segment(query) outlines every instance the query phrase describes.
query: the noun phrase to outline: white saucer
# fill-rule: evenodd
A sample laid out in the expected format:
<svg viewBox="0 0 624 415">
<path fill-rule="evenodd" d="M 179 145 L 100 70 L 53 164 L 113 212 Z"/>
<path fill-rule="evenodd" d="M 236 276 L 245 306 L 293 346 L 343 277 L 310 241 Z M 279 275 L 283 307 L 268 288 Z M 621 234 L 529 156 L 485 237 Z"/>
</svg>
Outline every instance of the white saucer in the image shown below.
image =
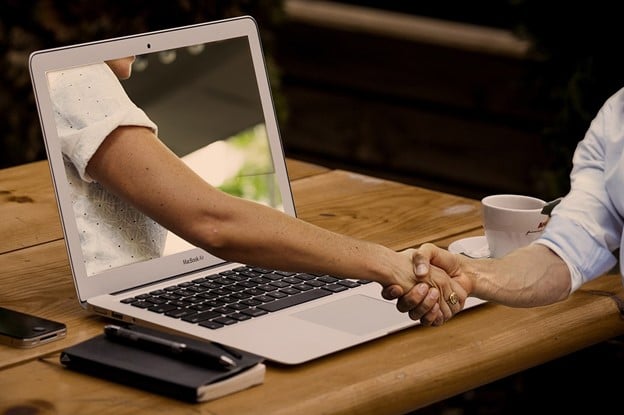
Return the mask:
<svg viewBox="0 0 624 415">
<path fill-rule="evenodd" d="M 461 239 L 453 242 L 448 246 L 448 251 L 458 254 L 462 254 L 474 258 L 486 258 L 490 256 L 489 248 L 485 236 L 476 236 Z"/>
</svg>

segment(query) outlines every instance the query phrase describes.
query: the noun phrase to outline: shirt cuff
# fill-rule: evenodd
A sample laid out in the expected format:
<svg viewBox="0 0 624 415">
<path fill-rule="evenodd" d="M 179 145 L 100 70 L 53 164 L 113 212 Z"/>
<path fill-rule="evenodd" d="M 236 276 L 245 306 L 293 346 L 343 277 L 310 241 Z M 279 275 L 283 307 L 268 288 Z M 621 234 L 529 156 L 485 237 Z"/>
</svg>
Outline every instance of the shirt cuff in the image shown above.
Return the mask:
<svg viewBox="0 0 624 415">
<path fill-rule="evenodd" d="M 609 271 L 616 265 L 617 260 L 613 254 L 608 248 L 602 245 L 573 220 L 560 216 L 552 216 L 542 236 L 535 242 L 546 246 L 555 252 L 566 264 L 570 270 L 571 280 L 571 292 L 575 291 L 582 285 Z"/>
</svg>

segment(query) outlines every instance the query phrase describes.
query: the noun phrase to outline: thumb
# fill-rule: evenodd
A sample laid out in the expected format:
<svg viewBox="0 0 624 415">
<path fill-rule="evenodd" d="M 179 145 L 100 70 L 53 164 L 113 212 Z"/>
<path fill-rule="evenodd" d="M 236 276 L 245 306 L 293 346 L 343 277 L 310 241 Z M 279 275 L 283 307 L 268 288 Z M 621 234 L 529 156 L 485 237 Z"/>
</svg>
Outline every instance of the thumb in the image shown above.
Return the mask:
<svg viewBox="0 0 624 415">
<path fill-rule="evenodd" d="M 423 248 L 413 251 L 412 257 L 412 261 L 414 268 L 414 273 L 416 277 L 420 279 L 428 276 L 430 270 L 431 250 L 421 250 Z"/>
<path fill-rule="evenodd" d="M 418 259 L 414 259 L 414 264 L 426 263 L 428 266 L 433 265 L 442 269 L 450 276 L 456 276 L 460 266 L 457 255 L 453 254 L 447 250 L 439 247 L 431 243 L 425 243 L 419 247 L 414 255 L 419 257 Z"/>
</svg>

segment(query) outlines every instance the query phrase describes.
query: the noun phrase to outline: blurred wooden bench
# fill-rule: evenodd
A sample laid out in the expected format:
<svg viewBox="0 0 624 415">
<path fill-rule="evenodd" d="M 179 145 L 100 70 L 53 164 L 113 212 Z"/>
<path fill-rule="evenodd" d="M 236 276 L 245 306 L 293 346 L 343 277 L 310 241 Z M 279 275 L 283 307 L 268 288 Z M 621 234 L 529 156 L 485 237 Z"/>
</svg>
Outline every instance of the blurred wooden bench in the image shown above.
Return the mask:
<svg viewBox="0 0 624 415">
<path fill-rule="evenodd" d="M 476 198 L 494 192 L 536 193 L 536 175 L 543 169 L 541 126 L 550 115 L 535 105 L 535 92 L 525 83 L 535 62 L 529 58 L 530 43 L 514 36 L 511 31 L 329 1 L 288 0 L 284 3 L 287 18 L 277 33 L 277 59 L 282 75 L 282 90 L 288 109 L 288 116 L 282 127 L 286 150 L 293 156 L 334 167 L 341 167 Z"/>
</svg>

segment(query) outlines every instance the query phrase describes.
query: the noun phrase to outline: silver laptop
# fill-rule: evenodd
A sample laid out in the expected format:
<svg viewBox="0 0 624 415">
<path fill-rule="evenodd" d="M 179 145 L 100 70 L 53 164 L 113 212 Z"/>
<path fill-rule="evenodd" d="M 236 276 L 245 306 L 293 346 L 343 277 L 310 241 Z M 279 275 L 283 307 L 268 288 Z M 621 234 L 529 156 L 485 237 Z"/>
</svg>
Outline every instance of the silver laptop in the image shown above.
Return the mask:
<svg viewBox="0 0 624 415">
<path fill-rule="evenodd" d="M 172 233 L 167 233 L 158 253 L 150 259 L 93 264 L 80 235 L 87 232 L 78 221 L 64 157 L 55 120 L 50 84 L 55 75 L 72 68 L 80 68 L 127 56 L 136 56 L 131 78 L 121 82 L 129 97 L 157 124 L 159 138 L 211 184 L 233 194 L 266 204 L 295 217 L 295 211 L 262 49 L 256 25 L 250 16 L 35 52 L 31 55 L 30 70 L 77 295 L 82 305 L 95 313 L 130 323 L 155 327 L 213 341 L 261 355 L 270 360 L 286 364 L 299 364 L 417 324 L 395 309 L 394 303 L 381 299 L 379 284 L 337 279 L 327 275 L 295 274 L 225 261 L 189 244 Z M 105 245 L 110 241 L 100 235 L 90 235 Z"/>
</svg>

